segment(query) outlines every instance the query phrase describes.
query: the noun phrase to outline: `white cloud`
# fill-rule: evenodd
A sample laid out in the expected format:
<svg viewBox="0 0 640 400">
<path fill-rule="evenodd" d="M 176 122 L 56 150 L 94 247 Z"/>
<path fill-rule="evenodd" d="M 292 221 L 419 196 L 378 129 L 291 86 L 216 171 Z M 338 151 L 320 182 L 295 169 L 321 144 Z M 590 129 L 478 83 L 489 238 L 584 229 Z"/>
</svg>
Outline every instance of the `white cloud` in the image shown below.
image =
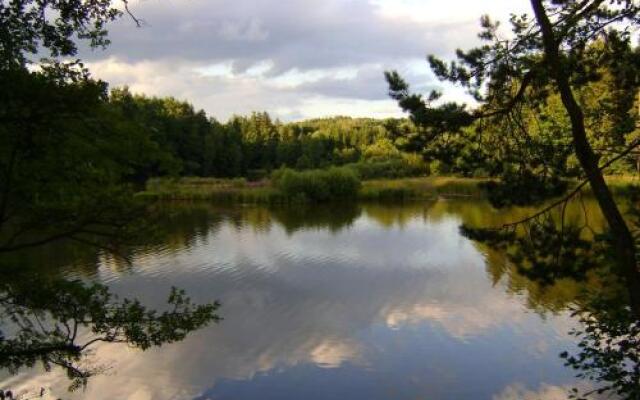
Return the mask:
<svg viewBox="0 0 640 400">
<path fill-rule="evenodd" d="M 147 61 L 129 62 L 113 57 L 87 63 L 94 75 L 110 83 L 112 87 L 128 86 L 132 92 L 154 96 L 171 96 L 190 101 L 198 108 L 204 109 L 218 119 L 225 120 L 234 115 L 266 110 L 275 116 L 285 120 L 313 118 L 329 115 L 345 115 L 383 118 L 401 116 L 396 103 L 387 98 L 382 66 L 365 66 L 346 68 L 320 69 L 303 71 L 291 70 L 276 76 L 268 76 L 272 63 L 268 60 L 258 62 L 243 72 L 234 71 L 231 62 L 206 65 L 192 62 L 182 62 L 166 63 L 162 61 Z"/>
<path fill-rule="evenodd" d="M 465 23 L 471 21 L 476 22 L 479 16 L 486 14 L 502 20 L 506 20 L 510 13 L 520 13 L 529 11 L 530 3 L 526 0 L 496 0 L 488 1 L 466 0 L 459 0 L 455 2 L 455 6 L 442 6 L 441 2 L 437 0 L 372 0 L 372 3 L 378 7 L 378 12 L 382 15 L 389 18 L 398 18 L 424 22 L 446 22 L 452 24 Z"/>
<path fill-rule="evenodd" d="M 367 207 L 360 218 L 330 235 L 323 228 L 294 231 L 280 224 L 276 213 L 260 216 L 268 236 L 262 230 L 239 222 L 256 216 L 249 207 L 241 217 L 234 213 L 201 233 L 194 247 L 168 247 L 158 252 L 145 252 L 134 258 L 135 274 L 123 274 L 107 262 L 100 267 L 100 280 L 112 283 L 119 293 L 139 293 L 143 302 L 153 307 L 153 298 L 160 302 L 168 286 L 184 287 L 196 302 L 209 301 L 214 296 L 222 301 L 222 323 L 194 333 L 181 343 L 141 352 L 118 345 L 97 346 L 96 359 L 114 366 L 113 375 L 94 377 L 85 392 L 77 392 L 77 398 L 106 399 L 191 399 L 222 381 L 248 379 L 271 372 L 283 371 L 290 367 L 310 364 L 328 368 L 350 365 L 370 367 L 390 368 L 385 351 L 403 348 L 403 333 L 420 332 L 421 340 L 415 351 L 428 351 L 433 358 L 420 358 L 420 363 L 442 366 L 444 374 L 455 378 L 459 368 L 446 362 L 452 354 L 467 354 L 469 342 L 476 349 L 485 347 L 505 354 L 491 368 L 513 371 L 515 377 L 525 380 L 532 374 L 553 378 L 562 367 L 557 352 L 571 342 L 565 335 L 572 323 L 566 315 L 552 316 L 543 324 L 537 314 L 524 312 L 524 298 L 507 294 L 503 283 L 494 284 L 487 278 L 482 253 L 468 240 L 457 235 L 459 220 L 447 213 L 426 216 L 427 205 L 397 212 L 375 206 Z M 0 382 L 0 387 L 35 388 L 52 386 L 62 395 L 67 382 L 58 368 L 49 374 L 25 373 Z M 531 398 L 530 388 L 517 385 L 504 390 L 501 385 L 495 388 L 502 392 L 496 399 Z M 377 332 L 399 340 L 381 347 Z M 154 291 L 140 290 L 140 275 Z M 394 237 L 394 252 L 383 245 L 390 237 Z M 186 237 L 176 237 L 175 243 L 190 242 Z M 435 375 L 426 373 L 419 378 L 427 380 Z M 557 392 L 543 387 L 543 394 Z"/>
<path fill-rule="evenodd" d="M 552 385 L 543 383 L 536 389 L 529 389 L 524 385 L 518 383 L 507 386 L 501 393 L 493 397 L 493 400 L 566 400 L 570 392 L 574 387 L 583 392 L 591 390 L 592 386 L 586 383 L 581 383 L 577 385 Z M 590 398 L 596 399 L 603 398 L 611 398 L 611 397 L 592 395 Z"/>
<path fill-rule="evenodd" d="M 339 114 L 344 115 L 384 117 L 402 115 L 396 104 L 388 100 L 383 70 L 398 69 L 420 91 L 443 86 L 433 78 L 424 59 L 427 52 L 449 57 L 457 47 L 469 47 L 476 43 L 477 21 L 481 14 L 488 13 L 504 18 L 508 10 L 521 11 L 526 9 L 526 0 L 502 0 L 487 2 L 472 0 L 456 2 L 456 6 L 445 6 L 433 0 L 284 0 L 277 2 L 262 0 L 246 0 L 231 2 L 220 0 L 141 0 L 130 3 L 132 11 L 147 23 L 139 30 L 127 17 L 110 26 L 111 46 L 105 51 L 81 51 L 82 57 L 89 61 L 94 75 L 117 86 L 128 85 L 135 91 L 153 95 L 169 95 L 188 100 L 218 119 L 257 110 L 266 110 L 283 119 L 296 119 Z M 461 90 L 447 90 L 447 99 L 463 99 Z"/>
<path fill-rule="evenodd" d="M 357 359 L 360 351 L 358 343 L 328 341 L 324 341 L 311 350 L 310 359 L 316 364 L 325 368 L 337 368 L 345 362 Z"/>
</svg>

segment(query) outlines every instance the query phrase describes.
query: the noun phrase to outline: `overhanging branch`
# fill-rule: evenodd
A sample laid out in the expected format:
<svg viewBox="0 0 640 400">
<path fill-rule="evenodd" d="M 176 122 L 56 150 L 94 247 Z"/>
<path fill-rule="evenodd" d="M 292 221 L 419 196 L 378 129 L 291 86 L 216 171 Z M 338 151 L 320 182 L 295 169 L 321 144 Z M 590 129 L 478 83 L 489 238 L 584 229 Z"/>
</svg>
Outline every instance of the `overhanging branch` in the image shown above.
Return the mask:
<svg viewBox="0 0 640 400">
<path fill-rule="evenodd" d="M 536 219 L 557 207 L 566 203 L 579 193 L 584 186 L 589 183 L 589 179 L 584 179 L 581 183 L 569 193 L 559 200 L 552 203 L 546 207 L 532 215 L 526 218 L 513 222 L 502 225 L 499 229 L 503 229 L 512 228 Z M 609 167 L 614 163 L 629 154 L 636 148 L 640 146 L 640 139 L 635 141 L 630 145 L 624 151 L 598 168 L 602 171 Z"/>
</svg>

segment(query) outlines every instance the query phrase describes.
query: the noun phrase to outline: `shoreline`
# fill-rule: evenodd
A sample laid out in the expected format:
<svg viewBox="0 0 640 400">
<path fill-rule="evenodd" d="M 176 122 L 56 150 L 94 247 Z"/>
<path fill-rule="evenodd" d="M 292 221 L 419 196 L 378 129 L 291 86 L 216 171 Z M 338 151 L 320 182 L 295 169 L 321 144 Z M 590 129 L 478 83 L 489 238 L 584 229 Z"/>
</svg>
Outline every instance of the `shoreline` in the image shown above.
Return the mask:
<svg viewBox="0 0 640 400">
<path fill-rule="evenodd" d="M 179 178 L 155 178 L 148 181 L 144 191 L 138 193 L 137 197 L 148 200 L 173 201 L 209 201 L 219 203 L 259 204 L 275 204 L 300 203 L 300 199 L 292 199 L 281 192 L 269 181 L 249 182 L 242 178 L 216 178 L 183 177 Z M 334 201 L 384 201 L 431 200 L 438 197 L 449 198 L 486 198 L 486 192 L 477 184 L 493 180 L 489 178 L 468 178 L 452 176 L 431 176 L 425 177 L 363 180 L 356 198 L 338 199 Z M 626 195 L 631 188 L 640 186 L 640 177 L 632 176 L 608 176 L 607 181 L 612 192 L 618 195 Z M 570 186 L 577 184 L 579 180 L 571 179 Z M 591 192 L 587 187 L 586 192 Z"/>
</svg>

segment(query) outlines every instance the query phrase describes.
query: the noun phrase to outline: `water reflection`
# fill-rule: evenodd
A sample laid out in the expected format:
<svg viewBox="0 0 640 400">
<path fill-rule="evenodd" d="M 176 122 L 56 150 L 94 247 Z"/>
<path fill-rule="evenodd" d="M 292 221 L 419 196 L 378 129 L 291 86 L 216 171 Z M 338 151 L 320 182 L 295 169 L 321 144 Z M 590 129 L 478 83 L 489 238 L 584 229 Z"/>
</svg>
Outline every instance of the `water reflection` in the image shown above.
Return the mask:
<svg viewBox="0 0 640 400">
<path fill-rule="evenodd" d="M 443 200 L 424 204 L 386 205 L 284 209 L 245 207 L 227 209 L 197 204 L 169 208 L 166 213 L 165 230 L 156 238 L 133 250 L 133 267 L 125 268 L 109 258 L 90 256 L 62 268 L 66 276 L 105 281 L 116 293 L 133 294 L 147 305 L 161 304 L 170 286 L 185 288 L 196 303 L 220 299 L 224 324 L 197 332 L 180 344 L 143 353 L 119 346 L 98 347 L 95 358 L 118 366 L 109 376 L 96 377 L 85 391 L 69 397 L 100 399 L 202 399 L 399 398 L 459 399 L 553 398 L 565 388 L 581 385 L 556 357 L 562 351 L 575 348 L 574 339 L 567 334 L 576 323 L 565 311 L 585 286 L 598 284 L 596 279 L 580 282 L 566 280 L 542 287 L 518 274 L 501 254 L 460 235 L 459 224 L 496 224 L 527 214 L 527 209 L 496 212 L 485 203 Z M 51 386 L 54 393 L 63 394 L 63 385 L 53 373 L 16 375 L 1 384 L 20 388 Z M 67 263 L 65 258 L 50 261 Z"/>
</svg>

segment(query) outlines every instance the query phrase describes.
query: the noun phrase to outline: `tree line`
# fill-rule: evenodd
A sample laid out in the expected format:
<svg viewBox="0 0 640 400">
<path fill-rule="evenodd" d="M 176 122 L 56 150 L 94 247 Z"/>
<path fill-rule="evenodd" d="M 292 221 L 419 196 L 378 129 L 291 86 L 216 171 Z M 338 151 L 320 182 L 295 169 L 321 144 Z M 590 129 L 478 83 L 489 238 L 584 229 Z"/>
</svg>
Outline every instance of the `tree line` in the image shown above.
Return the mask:
<svg viewBox="0 0 640 400">
<path fill-rule="evenodd" d="M 138 156 L 143 160 L 132 177 L 141 182 L 151 177 L 166 175 L 263 178 L 276 168 L 285 167 L 303 170 L 350 164 L 383 165 L 372 177 L 438 174 L 452 174 L 471 177 L 538 176 L 536 181 L 579 176 L 582 170 L 571 145 L 570 122 L 558 94 L 549 87 L 538 104 L 523 104 L 518 110 L 518 125 L 502 119 L 479 120 L 459 130 L 449 126 L 435 136 L 409 118 L 374 119 L 370 118 L 332 117 L 285 123 L 273 118 L 266 112 L 254 112 L 247 116 L 234 116 L 226 122 L 220 122 L 187 102 L 170 97 L 160 98 L 131 93 L 127 88 L 114 89 L 108 94 L 107 105 L 131 128 L 129 133 L 153 145 Z M 583 65 L 585 83 L 576 91 L 585 111 L 588 137 L 603 162 L 615 156 L 639 135 L 634 123 L 638 108 L 636 92 L 629 87 L 637 78 L 640 62 L 639 50 L 629 48 L 624 59 L 608 64 L 601 64 L 604 42 L 596 42 L 585 52 L 590 65 Z M 632 152 L 614 165 L 611 173 L 636 174 L 639 158 Z"/>
<path fill-rule="evenodd" d="M 284 123 L 271 117 L 267 112 L 254 112 L 248 116 L 234 116 L 224 123 L 206 115 L 204 111 L 195 109 L 190 103 L 170 97 L 160 98 L 134 94 L 126 88 L 112 90 L 107 103 L 127 122 L 135 125 L 137 131 L 131 133 L 143 137 L 154 144 L 155 151 L 146 155 L 147 163 L 136 171 L 135 178 L 142 181 L 151 177 L 172 174 L 188 176 L 237 177 L 261 178 L 276 168 L 285 167 L 303 170 L 316 169 L 364 161 L 371 162 L 394 161 L 422 166 L 416 155 L 402 149 L 401 138 L 416 128 L 406 119 L 392 119 L 378 120 L 367 118 L 335 117 L 309 120 L 301 122 Z"/>
</svg>

